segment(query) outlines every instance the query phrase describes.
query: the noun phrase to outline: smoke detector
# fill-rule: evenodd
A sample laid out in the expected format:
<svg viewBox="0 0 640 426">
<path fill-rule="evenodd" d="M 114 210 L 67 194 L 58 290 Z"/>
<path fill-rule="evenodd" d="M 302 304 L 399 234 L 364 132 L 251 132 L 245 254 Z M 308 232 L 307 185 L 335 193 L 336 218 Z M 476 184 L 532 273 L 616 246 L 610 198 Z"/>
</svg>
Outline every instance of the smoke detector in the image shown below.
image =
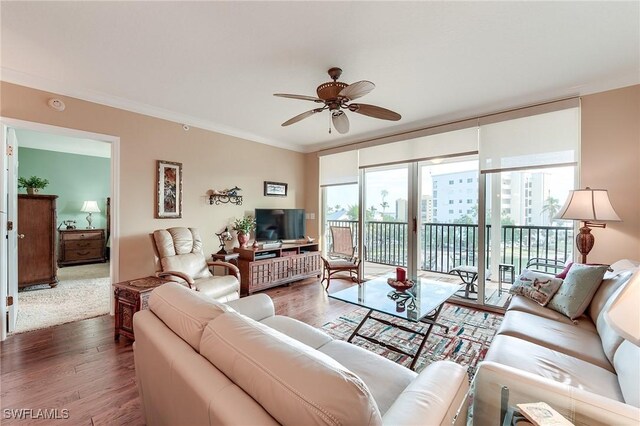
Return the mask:
<svg viewBox="0 0 640 426">
<path fill-rule="evenodd" d="M 61 100 L 57 98 L 52 98 L 48 100 L 48 105 L 53 109 L 57 111 L 64 111 L 66 107 L 65 103 Z"/>
</svg>

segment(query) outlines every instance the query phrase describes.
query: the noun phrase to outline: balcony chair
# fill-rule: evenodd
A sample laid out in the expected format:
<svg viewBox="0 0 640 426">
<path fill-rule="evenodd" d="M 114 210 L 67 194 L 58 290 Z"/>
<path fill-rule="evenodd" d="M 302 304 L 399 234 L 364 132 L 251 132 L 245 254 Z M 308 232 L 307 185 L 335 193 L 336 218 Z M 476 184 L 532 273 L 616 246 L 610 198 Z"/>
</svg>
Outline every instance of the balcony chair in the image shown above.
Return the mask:
<svg viewBox="0 0 640 426">
<path fill-rule="evenodd" d="M 227 262 L 217 261 L 207 261 L 202 251 L 202 240 L 196 228 L 175 227 L 164 230 L 156 230 L 151 234 L 156 260 L 157 269 L 161 270 L 155 273 L 158 277 L 172 279 L 213 298 L 220 302 L 232 301 L 239 298 L 240 284 L 240 276 L 238 268 L 234 265 Z M 221 276 L 215 276 L 212 272 L 215 266 L 224 267 L 227 275 Z"/>
<path fill-rule="evenodd" d="M 349 272 L 349 276 L 352 281 L 359 283 L 361 282 L 359 276 L 360 259 L 355 256 L 356 248 L 353 243 L 353 239 L 352 232 L 350 227 L 331 226 L 330 230 L 332 237 L 332 247 L 327 257 L 322 256 L 323 266 L 323 275 L 321 285 L 326 279 L 327 283 L 325 290 L 328 291 L 331 278 L 334 274 L 342 272 Z"/>
<path fill-rule="evenodd" d="M 566 264 L 565 260 L 542 258 L 537 257 L 535 258 L 530 258 L 527 262 L 525 268 L 543 272 L 551 273 L 555 274 L 563 270 Z"/>
</svg>

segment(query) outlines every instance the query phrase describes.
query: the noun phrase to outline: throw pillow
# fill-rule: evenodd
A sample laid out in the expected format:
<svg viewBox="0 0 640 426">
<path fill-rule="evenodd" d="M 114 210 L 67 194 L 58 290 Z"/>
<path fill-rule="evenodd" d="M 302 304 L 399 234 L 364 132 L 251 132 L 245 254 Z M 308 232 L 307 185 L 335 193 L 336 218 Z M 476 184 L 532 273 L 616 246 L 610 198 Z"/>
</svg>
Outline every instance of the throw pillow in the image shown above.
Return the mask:
<svg viewBox="0 0 640 426">
<path fill-rule="evenodd" d="M 545 306 L 559 289 L 563 281 L 560 279 L 548 274 L 532 271 L 525 269 L 522 273 L 516 280 L 509 291 L 510 293 L 524 296 L 538 303 L 542 306 Z"/>
<path fill-rule="evenodd" d="M 573 264 L 571 261 L 567 263 L 563 270 L 559 273 L 554 276 L 557 278 L 559 278 L 563 280 L 565 279 L 568 272 Z"/>
<path fill-rule="evenodd" d="M 574 263 L 568 272 L 566 277 L 558 290 L 549 303 L 547 307 L 565 315 L 571 319 L 574 320 L 582 315 L 590 303 L 602 280 L 604 275 L 608 268 L 608 265 L 587 265 Z"/>
</svg>

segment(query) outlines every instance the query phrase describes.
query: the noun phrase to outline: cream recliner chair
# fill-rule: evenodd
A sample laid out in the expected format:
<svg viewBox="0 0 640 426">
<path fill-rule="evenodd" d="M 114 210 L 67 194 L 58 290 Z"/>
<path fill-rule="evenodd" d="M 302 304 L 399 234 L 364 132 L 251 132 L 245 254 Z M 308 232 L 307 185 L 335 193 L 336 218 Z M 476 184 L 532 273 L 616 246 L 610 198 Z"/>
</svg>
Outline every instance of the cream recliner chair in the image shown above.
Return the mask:
<svg viewBox="0 0 640 426">
<path fill-rule="evenodd" d="M 159 277 L 168 278 L 180 282 L 186 283 L 189 287 L 209 296 L 220 302 L 225 302 L 238 299 L 240 291 L 240 276 L 238 268 L 234 265 L 227 262 L 217 261 L 207 261 L 203 253 L 202 240 L 196 228 L 175 227 L 164 230 L 157 230 L 153 232 L 152 239 L 156 256 L 156 262 L 161 270 L 155 274 Z M 214 276 L 212 271 L 215 266 L 224 267 L 228 275 L 220 276 Z"/>
</svg>

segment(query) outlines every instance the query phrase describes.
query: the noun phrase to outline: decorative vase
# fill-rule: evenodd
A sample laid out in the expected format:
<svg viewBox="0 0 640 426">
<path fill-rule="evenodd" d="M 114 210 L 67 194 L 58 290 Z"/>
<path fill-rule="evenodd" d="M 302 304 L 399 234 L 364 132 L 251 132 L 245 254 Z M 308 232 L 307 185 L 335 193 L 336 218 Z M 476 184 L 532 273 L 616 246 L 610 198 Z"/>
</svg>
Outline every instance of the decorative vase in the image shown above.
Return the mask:
<svg viewBox="0 0 640 426">
<path fill-rule="evenodd" d="M 30 195 L 34 195 L 38 194 L 39 190 L 39 188 L 26 188 L 27 194 Z"/>
<path fill-rule="evenodd" d="M 239 244 L 241 248 L 246 248 L 250 238 L 250 234 L 248 233 L 246 234 L 242 232 L 238 232 L 238 236 L 237 234 Z"/>
</svg>

